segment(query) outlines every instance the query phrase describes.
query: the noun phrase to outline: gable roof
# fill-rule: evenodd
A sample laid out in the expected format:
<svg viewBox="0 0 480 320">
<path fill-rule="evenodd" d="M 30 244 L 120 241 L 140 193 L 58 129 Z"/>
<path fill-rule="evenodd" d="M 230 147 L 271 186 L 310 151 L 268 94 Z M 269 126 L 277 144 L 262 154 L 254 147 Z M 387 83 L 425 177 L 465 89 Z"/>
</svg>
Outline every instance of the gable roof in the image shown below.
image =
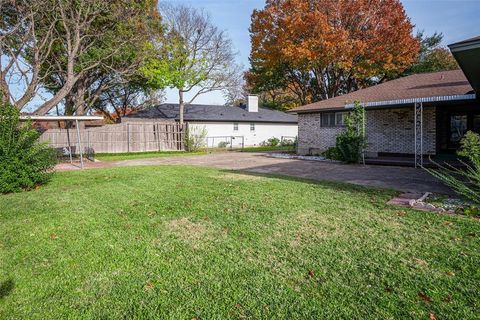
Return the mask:
<svg viewBox="0 0 480 320">
<path fill-rule="evenodd" d="M 193 104 L 185 106 L 184 120 L 192 122 L 198 121 L 225 122 L 257 122 L 280 123 L 297 123 L 297 116 L 280 111 L 262 108 L 258 108 L 258 112 L 248 112 L 245 106 L 239 107 L 232 107 L 213 105 L 205 105 Z M 152 106 L 134 113 L 129 114 L 124 118 L 162 119 L 179 120 L 179 104 L 159 104 L 161 105 Z"/>
<path fill-rule="evenodd" d="M 461 70 L 453 70 L 430 73 L 416 74 L 389 81 L 367 88 L 346 94 L 293 109 L 292 112 L 303 112 L 342 109 L 358 100 L 363 103 L 369 103 L 380 102 L 376 105 L 381 105 L 382 102 L 398 101 L 413 99 L 429 98 L 451 96 L 461 96 L 472 93 L 472 87 Z"/>
</svg>

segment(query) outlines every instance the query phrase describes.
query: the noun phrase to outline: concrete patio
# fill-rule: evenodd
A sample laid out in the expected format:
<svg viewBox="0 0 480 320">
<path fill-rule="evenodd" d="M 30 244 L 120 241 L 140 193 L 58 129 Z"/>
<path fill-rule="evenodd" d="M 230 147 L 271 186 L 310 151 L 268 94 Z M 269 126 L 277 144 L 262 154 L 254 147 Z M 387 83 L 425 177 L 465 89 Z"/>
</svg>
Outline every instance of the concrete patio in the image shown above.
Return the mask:
<svg viewBox="0 0 480 320">
<path fill-rule="evenodd" d="M 336 181 L 371 187 L 386 188 L 406 192 L 418 193 L 429 192 L 452 194 L 451 190 L 442 184 L 424 170 L 405 167 L 366 165 L 349 165 L 331 162 L 271 158 L 268 153 L 252 153 L 228 152 L 226 153 L 215 153 L 198 156 L 185 156 L 154 158 L 146 159 L 86 163 L 86 169 L 128 166 L 149 165 L 187 165 L 213 167 L 222 169 L 242 171 L 263 174 L 271 174 L 325 181 Z M 74 170 L 79 168 L 66 164 L 61 164 L 56 167 L 58 171 Z"/>
</svg>

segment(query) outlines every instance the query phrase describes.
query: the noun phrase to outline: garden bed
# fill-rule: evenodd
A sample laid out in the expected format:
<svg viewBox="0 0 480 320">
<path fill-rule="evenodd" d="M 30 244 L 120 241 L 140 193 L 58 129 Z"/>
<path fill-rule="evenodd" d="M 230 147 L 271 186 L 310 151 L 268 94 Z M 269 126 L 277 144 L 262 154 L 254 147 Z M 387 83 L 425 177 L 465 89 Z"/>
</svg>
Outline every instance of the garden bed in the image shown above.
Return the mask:
<svg viewBox="0 0 480 320">
<path fill-rule="evenodd" d="M 410 207 L 419 210 L 441 213 L 458 214 L 476 216 L 480 216 L 480 210 L 474 204 L 464 200 L 447 196 L 442 194 L 428 193 L 422 195 L 414 193 L 403 193 L 391 199 L 388 204 L 406 207 Z"/>
<path fill-rule="evenodd" d="M 339 161 L 328 159 L 322 156 L 299 155 L 287 153 L 270 153 L 269 156 L 274 158 L 287 159 L 305 160 L 310 161 L 315 161 L 334 162 L 341 163 L 341 161 Z"/>
</svg>

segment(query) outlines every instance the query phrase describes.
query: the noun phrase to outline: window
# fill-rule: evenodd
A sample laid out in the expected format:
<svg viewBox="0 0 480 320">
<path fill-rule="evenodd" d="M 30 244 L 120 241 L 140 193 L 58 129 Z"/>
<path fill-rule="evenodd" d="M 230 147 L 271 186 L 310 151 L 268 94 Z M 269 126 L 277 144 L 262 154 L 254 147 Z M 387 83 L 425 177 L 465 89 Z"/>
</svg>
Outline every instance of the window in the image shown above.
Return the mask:
<svg viewBox="0 0 480 320">
<path fill-rule="evenodd" d="M 250 131 L 255 131 L 255 123 L 250 123 Z"/>
<path fill-rule="evenodd" d="M 336 113 L 336 123 L 335 121 L 336 126 L 344 126 L 345 124 L 345 118 L 347 114 L 346 112 L 340 112 Z"/>
<path fill-rule="evenodd" d="M 347 114 L 347 112 L 338 112 L 336 113 L 332 112 L 330 113 L 322 113 L 321 116 L 321 127 L 329 127 L 344 126 L 345 117 Z"/>
<path fill-rule="evenodd" d="M 233 125 L 233 129 L 234 131 L 238 131 L 238 123 L 234 123 Z"/>
<path fill-rule="evenodd" d="M 321 126 L 324 127 L 331 127 L 335 125 L 335 113 L 322 113 L 321 116 Z"/>
<path fill-rule="evenodd" d="M 451 115 L 450 124 L 450 142 L 457 143 L 461 140 L 468 130 L 468 115 L 466 114 L 457 114 L 455 115 Z"/>
</svg>

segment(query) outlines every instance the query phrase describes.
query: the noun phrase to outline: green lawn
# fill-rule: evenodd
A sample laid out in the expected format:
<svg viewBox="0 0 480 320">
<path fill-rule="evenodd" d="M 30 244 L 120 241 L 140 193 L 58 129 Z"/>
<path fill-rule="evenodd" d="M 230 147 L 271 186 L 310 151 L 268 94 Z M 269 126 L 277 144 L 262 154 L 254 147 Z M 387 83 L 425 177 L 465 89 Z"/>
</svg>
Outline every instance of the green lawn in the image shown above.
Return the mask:
<svg viewBox="0 0 480 320">
<path fill-rule="evenodd" d="M 146 152 L 124 153 L 105 153 L 95 154 L 95 158 L 102 161 L 112 161 L 123 160 L 140 159 L 155 158 L 162 157 L 183 156 L 204 155 L 205 151 L 194 152 L 174 151 L 160 151 L 158 152 Z"/>
<path fill-rule="evenodd" d="M 107 161 L 129 160 L 136 159 L 143 159 L 163 157 L 182 156 L 187 156 L 204 155 L 208 153 L 215 152 L 221 152 L 230 151 L 230 149 L 226 148 L 219 149 L 217 148 L 210 149 L 194 152 L 172 151 L 147 152 L 125 153 L 110 154 L 106 153 L 100 153 L 95 155 L 96 160 Z M 257 147 L 246 147 L 243 149 L 234 149 L 231 151 L 237 152 L 272 152 L 276 151 L 283 152 L 294 152 L 295 148 L 291 146 L 284 146 L 270 147 L 268 146 L 264 147 L 261 146 Z"/>
<path fill-rule="evenodd" d="M 328 319 L 429 319 L 431 313 L 438 319 L 478 319 L 480 278 L 480 222 L 472 218 L 443 215 L 396 208 L 384 204 L 394 193 L 334 183 L 315 183 L 303 180 L 275 177 L 263 177 L 216 170 L 178 166 L 119 168 L 59 173 L 48 186 L 29 192 L 0 196 L 0 319 L 126 318 L 221 319 Z"/>
</svg>

